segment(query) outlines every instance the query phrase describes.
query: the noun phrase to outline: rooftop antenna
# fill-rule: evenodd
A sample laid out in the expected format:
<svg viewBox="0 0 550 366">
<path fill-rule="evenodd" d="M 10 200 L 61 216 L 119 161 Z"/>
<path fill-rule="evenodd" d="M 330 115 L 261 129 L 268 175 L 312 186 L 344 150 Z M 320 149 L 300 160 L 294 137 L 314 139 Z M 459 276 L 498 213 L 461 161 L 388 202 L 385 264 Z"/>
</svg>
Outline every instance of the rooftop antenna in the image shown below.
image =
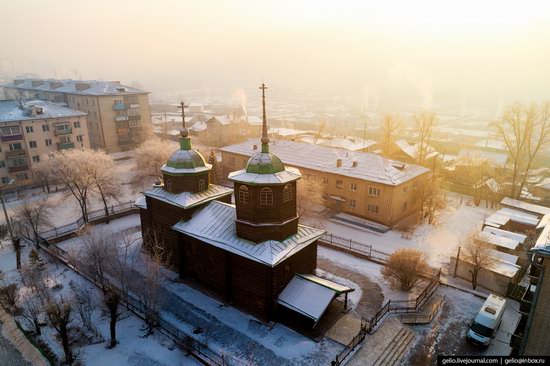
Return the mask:
<svg viewBox="0 0 550 366">
<path fill-rule="evenodd" d="M 268 153 L 269 151 L 269 141 L 267 129 L 266 109 L 265 106 L 265 90 L 269 88 L 263 83 L 262 84 L 259 88 L 262 92 L 262 104 L 263 112 L 262 119 L 263 117 L 262 132 L 261 140 L 262 146 L 262 153 Z"/>
</svg>

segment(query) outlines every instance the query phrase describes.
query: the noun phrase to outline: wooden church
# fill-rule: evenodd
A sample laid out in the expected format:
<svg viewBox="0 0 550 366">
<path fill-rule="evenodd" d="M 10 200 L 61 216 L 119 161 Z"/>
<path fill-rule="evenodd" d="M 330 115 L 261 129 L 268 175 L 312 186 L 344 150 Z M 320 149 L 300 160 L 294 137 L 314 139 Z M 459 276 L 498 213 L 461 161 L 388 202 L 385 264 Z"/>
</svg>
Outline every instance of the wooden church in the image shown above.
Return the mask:
<svg viewBox="0 0 550 366">
<path fill-rule="evenodd" d="M 180 147 L 162 168 L 163 182 L 146 191 L 136 204 L 140 209 L 144 248 L 161 250 L 168 262 L 184 280 L 192 281 L 208 293 L 264 320 L 276 320 L 277 316 L 294 317 L 303 325 L 315 326 L 332 301 L 341 294 L 347 295 L 352 289 L 315 276 L 318 240 L 324 232 L 316 228 L 300 225 L 297 213 L 296 182 L 301 176 L 297 169 L 285 167 L 279 158 L 270 152 L 265 109 L 265 87 L 262 83 L 263 124 L 260 151 L 249 159 L 244 169 L 230 173 L 228 178 L 234 183 L 234 190 L 210 183 L 211 167 L 200 153 L 192 149 L 185 122 L 181 133 Z M 234 191 L 235 205 L 231 204 L 231 196 Z M 185 105 L 181 102 L 183 117 Z"/>
</svg>

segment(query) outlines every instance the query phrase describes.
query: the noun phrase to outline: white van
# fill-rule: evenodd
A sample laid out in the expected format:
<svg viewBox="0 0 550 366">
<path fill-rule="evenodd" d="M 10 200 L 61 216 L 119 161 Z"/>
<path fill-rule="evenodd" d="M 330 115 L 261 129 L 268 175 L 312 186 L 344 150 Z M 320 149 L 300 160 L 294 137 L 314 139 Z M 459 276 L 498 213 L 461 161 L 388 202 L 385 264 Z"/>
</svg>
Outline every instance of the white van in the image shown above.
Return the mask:
<svg viewBox="0 0 550 366">
<path fill-rule="evenodd" d="M 498 295 L 491 294 L 486 300 L 481 309 L 473 321 L 467 334 L 467 338 L 474 344 L 485 346 L 489 346 L 491 339 L 500 325 L 506 306 L 506 300 Z"/>
</svg>

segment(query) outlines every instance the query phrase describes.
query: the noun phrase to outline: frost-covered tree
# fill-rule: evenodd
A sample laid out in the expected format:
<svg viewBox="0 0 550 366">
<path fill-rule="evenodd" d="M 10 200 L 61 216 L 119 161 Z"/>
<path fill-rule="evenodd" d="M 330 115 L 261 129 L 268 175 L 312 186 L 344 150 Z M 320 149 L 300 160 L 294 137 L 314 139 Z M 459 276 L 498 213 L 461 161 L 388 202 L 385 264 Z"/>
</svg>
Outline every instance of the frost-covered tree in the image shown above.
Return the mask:
<svg viewBox="0 0 550 366">
<path fill-rule="evenodd" d="M 103 204 L 106 217 L 106 222 L 109 223 L 109 215 L 108 202 L 111 200 L 117 200 L 117 198 L 120 193 L 120 188 L 121 186 L 117 174 L 115 174 L 115 167 L 113 159 L 103 151 L 94 151 L 88 150 L 84 152 L 88 157 L 85 172 L 90 175 L 92 182 L 91 190 L 99 196 Z"/>
<path fill-rule="evenodd" d="M 402 127 L 402 123 L 399 117 L 394 115 L 389 114 L 385 116 L 382 125 L 382 138 L 381 145 L 383 153 L 385 157 L 390 157 L 391 153 L 392 145 L 395 141 Z"/>
<path fill-rule="evenodd" d="M 39 157 L 39 162 L 33 164 L 32 169 L 32 173 L 36 180 L 39 181 L 42 187 L 43 191 L 50 193 L 50 185 L 56 180 L 55 178 L 54 171 L 52 166 L 52 162 L 49 155 L 45 154 Z"/>
<path fill-rule="evenodd" d="M 418 139 L 418 147 L 416 159 L 419 162 L 423 162 L 426 158 L 430 150 L 430 145 L 432 138 L 432 134 L 433 130 L 437 123 L 437 117 L 435 113 L 427 111 L 424 111 L 420 113 L 413 116 L 413 127 Z"/>
<path fill-rule="evenodd" d="M 65 299 L 62 297 L 56 298 L 51 296 L 46 306 L 46 312 L 51 324 L 57 332 L 62 344 L 63 349 L 65 356 L 65 363 L 72 365 L 75 359 L 71 345 L 69 334 L 69 326 L 72 321 L 73 307 L 72 299 Z"/>
<path fill-rule="evenodd" d="M 134 185 L 138 187 L 145 187 L 150 185 L 156 181 L 161 181 L 162 179 L 161 168 L 166 162 L 172 153 L 177 149 L 177 145 L 175 143 L 171 143 L 155 138 L 143 142 L 135 151 L 136 170 L 133 180 Z"/>
<path fill-rule="evenodd" d="M 492 255 L 490 246 L 481 240 L 477 239 L 479 234 L 475 233 L 467 238 L 463 247 L 463 255 L 468 263 L 470 263 L 472 268 L 469 271 L 471 275 L 471 283 L 474 290 L 477 288 L 478 283 L 477 283 L 479 272 L 483 269 L 489 269 L 493 267 L 497 260 Z"/>
<path fill-rule="evenodd" d="M 85 271 L 96 279 L 100 283 L 102 291 L 105 293 L 107 290 L 107 286 L 108 282 L 107 275 L 109 271 L 111 257 L 113 253 L 111 249 L 111 242 L 116 241 L 116 235 L 109 231 L 105 230 L 91 230 L 80 237 L 80 252 L 78 258 Z"/>
<path fill-rule="evenodd" d="M 382 272 L 383 276 L 395 287 L 403 291 L 410 291 L 421 279 L 421 275 L 429 269 L 428 265 L 424 255 L 420 250 L 404 248 L 396 251 L 390 256 Z"/>
</svg>

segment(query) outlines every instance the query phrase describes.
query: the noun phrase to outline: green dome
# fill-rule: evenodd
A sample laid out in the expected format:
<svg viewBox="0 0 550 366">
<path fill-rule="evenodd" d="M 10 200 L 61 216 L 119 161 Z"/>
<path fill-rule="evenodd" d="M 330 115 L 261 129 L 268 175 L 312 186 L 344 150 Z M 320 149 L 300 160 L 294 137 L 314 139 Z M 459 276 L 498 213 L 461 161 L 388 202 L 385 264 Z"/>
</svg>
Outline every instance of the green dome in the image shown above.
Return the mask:
<svg viewBox="0 0 550 366">
<path fill-rule="evenodd" d="M 250 157 L 246 165 L 246 173 L 263 174 L 272 174 L 280 172 L 285 171 L 284 165 L 280 159 L 275 155 L 271 153 L 267 152 L 260 152 Z"/>
<path fill-rule="evenodd" d="M 177 150 L 170 156 L 165 166 L 177 169 L 194 169 L 206 166 L 206 162 L 204 158 L 201 154 L 194 150 Z"/>
</svg>

